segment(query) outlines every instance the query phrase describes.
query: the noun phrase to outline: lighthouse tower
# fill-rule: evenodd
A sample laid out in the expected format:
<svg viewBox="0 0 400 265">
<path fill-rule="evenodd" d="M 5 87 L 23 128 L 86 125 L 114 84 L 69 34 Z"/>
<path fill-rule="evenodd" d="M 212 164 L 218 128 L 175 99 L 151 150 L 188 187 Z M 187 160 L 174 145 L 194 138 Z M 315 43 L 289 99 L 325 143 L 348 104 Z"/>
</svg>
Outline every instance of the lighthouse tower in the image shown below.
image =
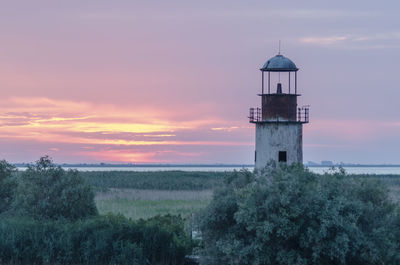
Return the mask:
<svg viewBox="0 0 400 265">
<path fill-rule="evenodd" d="M 261 69 L 262 79 L 261 101 L 261 108 L 250 108 L 250 123 L 256 124 L 255 169 L 259 170 L 264 168 L 271 160 L 278 162 L 285 162 L 289 164 L 303 162 L 302 151 L 302 125 L 309 122 L 309 110 L 308 106 L 302 107 L 297 107 L 297 97 L 299 96 L 297 86 L 297 71 L 299 70 L 293 62 L 289 59 L 279 54 L 267 61 Z"/>
</svg>

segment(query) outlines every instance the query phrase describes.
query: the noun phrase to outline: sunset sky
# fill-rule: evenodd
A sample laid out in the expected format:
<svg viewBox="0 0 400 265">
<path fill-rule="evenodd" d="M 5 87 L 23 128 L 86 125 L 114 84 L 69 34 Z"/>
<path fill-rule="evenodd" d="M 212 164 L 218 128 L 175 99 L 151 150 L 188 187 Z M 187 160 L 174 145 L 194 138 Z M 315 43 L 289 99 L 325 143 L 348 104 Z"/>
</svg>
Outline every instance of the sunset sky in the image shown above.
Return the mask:
<svg viewBox="0 0 400 265">
<path fill-rule="evenodd" d="M 282 54 L 292 59 L 300 69 L 298 73 L 299 105 L 310 105 L 310 123 L 305 125 L 303 134 L 304 162 L 328 160 L 356 163 L 400 163 L 400 15 L 400 3 L 396 1 L 246 1 L 182 1 L 80 0 L 56 1 L 2 1 L 0 11 L 0 158 L 13 162 L 33 162 L 46 153 L 58 163 L 96 163 L 101 162 L 120 163 L 253 163 L 255 127 L 247 120 L 248 108 L 260 106 L 260 66 L 278 52 L 278 41 L 282 41 Z"/>
</svg>

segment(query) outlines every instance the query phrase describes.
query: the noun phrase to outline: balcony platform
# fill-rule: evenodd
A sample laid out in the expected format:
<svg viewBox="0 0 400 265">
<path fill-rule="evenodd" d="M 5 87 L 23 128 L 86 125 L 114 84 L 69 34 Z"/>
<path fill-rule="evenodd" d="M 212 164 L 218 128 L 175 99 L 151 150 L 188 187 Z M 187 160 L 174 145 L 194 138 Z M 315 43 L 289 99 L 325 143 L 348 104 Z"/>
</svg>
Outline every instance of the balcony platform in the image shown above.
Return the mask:
<svg viewBox="0 0 400 265">
<path fill-rule="evenodd" d="M 267 119 L 263 119 L 262 116 L 261 108 L 250 108 L 249 121 L 251 123 L 303 123 L 301 124 L 309 123 L 309 107 L 303 107 L 297 109 L 297 115 L 296 119 L 291 120 L 283 119 L 278 117 L 275 119 L 270 119 L 272 118 Z"/>
</svg>

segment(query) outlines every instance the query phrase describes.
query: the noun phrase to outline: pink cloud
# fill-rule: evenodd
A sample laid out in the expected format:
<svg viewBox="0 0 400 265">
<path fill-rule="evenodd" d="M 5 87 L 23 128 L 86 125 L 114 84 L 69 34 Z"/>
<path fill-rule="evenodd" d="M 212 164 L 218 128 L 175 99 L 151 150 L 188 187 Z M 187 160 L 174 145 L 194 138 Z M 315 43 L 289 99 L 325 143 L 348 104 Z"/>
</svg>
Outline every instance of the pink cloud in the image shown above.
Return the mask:
<svg viewBox="0 0 400 265">
<path fill-rule="evenodd" d="M 182 120 L 182 116 L 177 119 L 173 111 L 170 112 L 151 108 L 145 110 L 115 106 L 110 104 L 104 105 L 46 98 L 21 98 L 16 97 L 4 100 L 5 104 L 0 106 L 0 139 L 34 143 L 44 146 L 48 143 L 57 146 L 47 147 L 48 152 L 62 154 L 66 144 L 81 148 L 86 151 L 76 151 L 77 156 L 87 156 L 88 159 L 128 162 L 138 161 L 142 162 L 159 161 L 173 161 L 166 158 L 168 153 L 176 159 L 186 157 L 199 157 L 202 152 L 191 151 L 193 152 L 181 151 L 175 148 L 181 146 L 192 146 L 194 150 L 205 146 L 236 147 L 245 146 L 250 147 L 254 144 L 241 134 L 247 135 L 248 127 L 235 125 L 217 118 L 200 117 L 196 119 Z M 156 146 L 158 150 L 152 148 L 149 152 L 148 146 Z M 121 146 L 132 147 L 121 151 Z M 167 151 L 171 147 L 175 147 L 174 151 Z M 107 151 L 103 151 L 106 146 Z"/>
</svg>

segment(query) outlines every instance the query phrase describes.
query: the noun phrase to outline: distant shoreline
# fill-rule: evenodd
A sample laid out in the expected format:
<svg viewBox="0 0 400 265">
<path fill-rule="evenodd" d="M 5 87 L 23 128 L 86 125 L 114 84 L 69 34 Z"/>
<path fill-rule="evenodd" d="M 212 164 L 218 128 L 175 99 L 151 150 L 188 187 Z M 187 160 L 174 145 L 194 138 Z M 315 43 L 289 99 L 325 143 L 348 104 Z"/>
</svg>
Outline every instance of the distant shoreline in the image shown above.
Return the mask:
<svg viewBox="0 0 400 265">
<path fill-rule="evenodd" d="M 189 168 L 194 167 L 206 167 L 211 168 L 213 167 L 218 168 L 223 167 L 227 168 L 231 167 L 238 168 L 243 167 L 245 168 L 250 167 L 254 167 L 254 164 L 108 164 L 104 163 L 94 164 L 68 164 L 64 163 L 62 164 L 57 164 L 58 166 L 65 167 L 78 167 L 76 168 L 83 167 L 94 167 L 99 168 L 103 167 L 114 168 L 130 168 L 151 167 L 155 167 L 153 168 L 161 167 L 165 168 L 166 167 L 176 168 L 177 167 Z M 315 164 L 311 165 L 307 164 L 304 164 L 305 166 L 310 167 L 400 167 L 400 164 L 337 164 L 327 165 Z M 19 167 L 26 167 L 31 163 L 15 163 L 14 166 Z"/>
</svg>

